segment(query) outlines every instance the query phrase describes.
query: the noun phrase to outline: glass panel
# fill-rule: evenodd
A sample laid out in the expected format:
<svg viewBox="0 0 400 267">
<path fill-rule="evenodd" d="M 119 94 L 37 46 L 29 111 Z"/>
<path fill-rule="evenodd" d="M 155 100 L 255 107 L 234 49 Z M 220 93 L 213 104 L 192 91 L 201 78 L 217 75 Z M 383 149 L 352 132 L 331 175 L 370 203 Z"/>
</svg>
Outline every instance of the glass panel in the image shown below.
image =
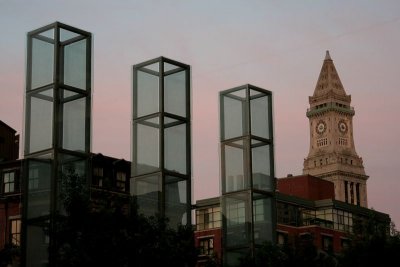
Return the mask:
<svg viewBox="0 0 400 267">
<path fill-rule="evenodd" d="M 173 126 L 177 124 L 179 124 L 180 120 L 179 120 L 172 118 L 168 117 L 164 117 L 164 126 L 165 128 Z"/>
<path fill-rule="evenodd" d="M 229 192 L 241 190 L 249 188 L 249 183 L 247 175 L 246 176 L 244 167 L 245 155 L 245 150 L 243 146 L 243 141 L 236 141 L 238 142 L 231 143 L 224 145 L 224 155 L 225 163 L 224 161 L 225 173 L 225 186 L 224 191 Z"/>
<path fill-rule="evenodd" d="M 43 162 L 34 161 L 30 160 L 28 164 L 28 179 L 27 214 L 28 219 L 42 216 L 50 214 L 50 203 L 51 195 L 50 197 L 51 183 L 51 161 Z"/>
<path fill-rule="evenodd" d="M 186 71 L 183 71 L 168 75 L 164 77 L 164 98 L 165 112 L 171 113 L 179 116 L 186 117 L 186 106 L 187 102 L 186 97 Z"/>
<path fill-rule="evenodd" d="M 187 158 L 186 151 L 187 147 L 186 140 L 186 124 L 182 124 L 171 127 L 164 129 L 165 135 L 164 160 L 165 168 L 170 171 L 177 172 L 183 174 L 187 174 L 187 165 L 186 167 Z"/>
<path fill-rule="evenodd" d="M 186 187 L 187 181 L 178 178 L 170 176 L 166 176 L 165 187 L 165 215 L 169 220 L 171 227 L 175 227 L 180 224 L 185 225 L 187 224 L 187 191 Z"/>
<path fill-rule="evenodd" d="M 139 212 L 147 216 L 154 216 L 159 213 L 159 202 L 161 195 L 160 178 L 157 174 L 152 176 L 141 178 L 133 178 L 130 183 L 131 187 L 130 189 L 131 195 L 136 196 Z"/>
<path fill-rule="evenodd" d="M 238 98 L 242 100 L 240 101 L 245 101 L 246 99 L 246 89 L 240 89 L 236 91 L 234 91 L 229 93 L 228 96 L 230 96 L 234 98 Z"/>
<path fill-rule="evenodd" d="M 250 100 L 251 116 L 251 134 L 257 136 L 268 139 L 269 137 L 270 139 L 269 128 L 269 113 L 268 96 L 266 96 L 262 97 L 254 98 Z"/>
<path fill-rule="evenodd" d="M 63 111 L 63 118 L 62 147 L 65 149 L 76 151 L 85 152 L 86 144 L 85 145 L 86 135 L 86 98 L 82 98 L 73 100 L 73 101 L 66 102 L 62 105 Z"/>
<path fill-rule="evenodd" d="M 62 28 L 60 28 L 60 41 L 63 42 L 68 40 L 79 36 L 80 34 L 73 32 L 70 31 Z"/>
<path fill-rule="evenodd" d="M 136 108 L 137 113 L 137 117 L 139 117 L 159 112 L 159 77 L 142 71 L 137 71 L 137 83 L 136 98 L 134 101 Z"/>
<path fill-rule="evenodd" d="M 232 94 L 223 96 L 223 112 L 222 116 L 223 134 L 222 139 L 224 140 L 245 135 L 247 131 L 246 125 L 247 125 L 246 118 L 247 120 L 246 111 L 246 103 L 245 98 L 234 97 Z M 239 92 L 245 92 L 244 89 Z"/>
<path fill-rule="evenodd" d="M 255 243 L 260 245 L 267 241 L 272 242 L 274 236 L 273 232 L 272 217 L 273 204 L 272 203 L 272 198 L 268 198 L 260 194 L 254 194 L 253 205 L 253 211 L 254 233 L 254 239 Z"/>
<path fill-rule="evenodd" d="M 26 262 L 29 263 L 29 266 L 36 267 L 40 267 L 47 266 L 49 254 L 48 256 L 48 245 L 49 247 L 48 239 L 49 241 L 48 234 L 48 227 L 32 225 L 27 225 L 26 242 Z"/>
<path fill-rule="evenodd" d="M 247 255 L 248 256 L 250 252 L 249 253 L 249 249 L 239 249 L 237 250 L 233 250 L 227 251 L 225 256 L 226 266 L 242 266 L 240 265 L 243 259 L 244 261 Z M 246 262 L 245 260 L 244 262 Z"/>
<path fill-rule="evenodd" d="M 157 62 L 143 67 L 141 68 L 146 69 L 152 71 L 157 72 L 157 76 L 159 72 L 159 68 L 160 66 L 159 62 Z"/>
<path fill-rule="evenodd" d="M 60 178 L 58 186 L 60 194 L 59 195 L 59 203 L 57 203 L 58 208 L 61 214 L 66 214 L 65 208 L 71 208 L 72 206 L 68 207 L 71 203 L 69 202 L 68 195 L 78 192 L 79 194 L 83 194 L 79 197 L 85 197 L 84 194 L 89 194 L 87 187 L 87 183 L 86 179 L 87 175 L 86 160 L 82 158 L 66 154 L 61 154 L 60 157 L 61 164 L 60 167 Z"/>
<path fill-rule="evenodd" d="M 50 29 L 50 30 L 45 31 L 38 34 L 39 35 L 43 37 L 49 38 L 53 40 L 54 42 L 54 29 Z"/>
<path fill-rule="evenodd" d="M 42 150 L 52 148 L 53 118 L 53 101 L 52 97 L 40 96 L 42 95 L 38 94 L 30 97 L 28 101 L 30 100 L 30 112 L 28 109 L 28 116 L 30 116 L 29 127 L 29 144 L 28 153 L 30 153 Z M 47 92 L 52 94 L 52 89 Z"/>
<path fill-rule="evenodd" d="M 250 245 L 250 221 L 246 215 L 246 211 L 248 212 L 249 207 L 247 204 L 249 200 L 248 198 L 248 194 L 242 193 L 244 194 L 237 194 L 234 196 L 225 197 L 225 212 L 224 216 L 226 221 L 226 241 L 227 247 L 243 246 Z"/>
<path fill-rule="evenodd" d="M 250 98 L 253 98 L 265 96 L 265 93 L 263 93 L 257 90 L 251 89 L 249 91 Z"/>
<path fill-rule="evenodd" d="M 182 68 L 181 67 L 165 62 L 164 63 L 164 73 L 169 71 L 174 70 L 178 68 Z"/>
<path fill-rule="evenodd" d="M 64 62 L 63 75 L 64 81 L 63 79 L 64 84 L 85 90 L 86 88 L 86 74 L 87 76 L 86 67 L 87 58 L 86 51 L 86 39 L 80 41 L 72 43 L 64 47 Z"/>
<path fill-rule="evenodd" d="M 53 44 L 38 39 L 32 38 L 32 59 L 31 76 L 32 74 L 31 81 L 31 89 L 33 89 L 46 85 L 53 83 L 54 61 L 54 48 Z"/>
<path fill-rule="evenodd" d="M 252 168 L 253 188 L 260 190 L 273 191 L 273 178 L 271 175 L 271 171 L 270 164 L 271 166 L 270 155 L 270 145 L 261 145 L 263 146 L 252 147 Z"/>
<path fill-rule="evenodd" d="M 139 175 L 153 172 L 159 170 L 159 137 L 160 133 L 159 124 L 159 117 L 155 117 L 150 119 L 141 121 L 134 123 L 133 136 L 133 154 L 132 175 Z"/>
</svg>

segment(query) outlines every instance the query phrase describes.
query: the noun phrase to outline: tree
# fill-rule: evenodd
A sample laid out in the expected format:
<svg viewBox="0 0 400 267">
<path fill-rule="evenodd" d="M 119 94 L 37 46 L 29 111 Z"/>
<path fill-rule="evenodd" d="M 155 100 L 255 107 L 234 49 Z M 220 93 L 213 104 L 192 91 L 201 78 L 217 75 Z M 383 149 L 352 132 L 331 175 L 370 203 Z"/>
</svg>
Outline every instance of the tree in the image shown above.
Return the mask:
<svg viewBox="0 0 400 267">
<path fill-rule="evenodd" d="M 349 266 L 353 267 L 386 266 L 392 266 L 394 262 L 398 262 L 398 253 L 400 250 L 400 236 L 396 230 L 394 224 L 391 224 L 390 230 L 386 223 L 382 223 L 376 216 L 375 212 L 371 212 L 369 216 L 365 219 L 358 219 L 354 221 L 353 232 L 351 236 L 352 241 L 347 249 L 344 250 L 339 258 L 340 266 L 345 267 Z"/>
<path fill-rule="evenodd" d="M 254 257 L 249 254 L 240 260 L 240 267 L 246 267 L 287 267 L 333 267 L 337 266 L 337 262 L 334 256 L 327 253 L 316 248 L 312 241 L 312 236 L 304 239 L 297 243 L 295 248 L 290 245 L 275 245 L 268 242 L 264 243 L 261 247 L 256 250 Z"/>
<path fill-rule="evenodd" d="M 54 234 L 56 242 L 56 266 L 125 266 L 160 266 L 165 265 L 183 267 L 195 266 L 198 253 L 194 245 L 194 229 L 190 226 L 180 226 L 176 229 L 169 227 L 168 220 L 158 216 L 148 218 L 138 214 L 136 202 L 131 198 L 129 202 L 124 198 L 106 192 L 100 197 L 103 201 L 99 204 L 89 200 L 87 192 L 81 178 L 72 170 L 67 173 L 62 185 L 63 189 L 62 198 L 65 206 L 66 216 L 58 216 Z"/>
<path fill-rule="evenodd" d="M 0 251 L 0 267 L 18 267 L 20 264 L 20 247 L 12 244 L 6 244 L 4 248 Z"/>
</svg>

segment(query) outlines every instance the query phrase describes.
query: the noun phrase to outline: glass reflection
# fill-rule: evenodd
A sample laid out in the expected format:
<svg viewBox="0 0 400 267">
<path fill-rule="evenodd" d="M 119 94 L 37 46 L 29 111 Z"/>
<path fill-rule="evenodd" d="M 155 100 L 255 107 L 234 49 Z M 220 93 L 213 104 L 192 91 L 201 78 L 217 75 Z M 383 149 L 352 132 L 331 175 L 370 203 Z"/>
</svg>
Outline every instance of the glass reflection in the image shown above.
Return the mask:
<svg viewBox="0 0 400 267">
<path fill-rule="evenodd" d="M 134 155 L 133 160 L 133 166 L 132 170 L 134 175 L 139 175 L 152 172 L 159 170 L 159 133 L 159 117 L 149 119 L 140 121 L 134 123 L 134 132 L 137 134 L 134 137 L 133 151 Z"/>
<path fill-rule="evenodd" d="M 247 119 L 245 105 L 246 107 L 246 98 L 239 97 L 236 95 L 242 95 L 245 90 L 243 90 L 223 96 L 223 116 L 222 120 L 223 124 L 223 135 L 222 137 L 224 141 L 231 138 L 243 136 L 247 131 L 246 127 L 247 123 L 246 121 Z"/>
<path fill-rule="evenodd" d="M 251 131 L 252 135 L 258 136 L 263 138 L 268 139 L 270 138 L 269 129 L 269 105 L 268 107 L 269 101 L 269 97 L 267 96 L 259 97 L 259 96 L 256 98 L 251 98 L 250 102 L 251 116 Z"/>
<path fill-rule="evenodd" d="M 49 215 L 50 211 L 50 207 L 51 173 L 51 160 L 43 161 L 36 161 L 30 160 L 28 164 L 28 183 L 27 206 L 27 219 L 34 218 Z"/>
<path fill-rule="evenodd" d="M 32 40 L 32 56 L 31 79 L 31 89 L 33 89 L 47 85 L 53 83 L 54 56 L 54 44 L 47 42 L 34 38 Z"/>
<path fill-rule="evenodd" d="M 187 220 L 187 190 L 186 186 L 187 182 L 179 178 L 170 176 L 166 176 L 165 187 L 165 214 L 168 219 L 169 217 L 170 226 L 175 227 L 180 224 L 186 224 Z"/>
<path fill-rule="evenodd" d="M 131 182 L 131 186 L 130 191 L 132 195 L 136 196 L 139 212 L 147 216 L 154 216 L 159 213 L 159 200 L 161 196 L 160 177 L 157 175 L 154 175 L 141 178 L 134 178 Z"/>
<path fill-rule="evenodd" d="M 180 124 L 175 126 L 166 128 L 164 129 L 165 137 L 165 153 L 164 158 L 165 164 L 165 168 L 171 171 L 183 174 L 187 174 L 186 165 L 187 158 L 186 155 L 186 124 Z"/>
<path fill-rule="evenodd" d="M 86 68 L 86 39 L 64 46 L 64 63 L 63 72 L 64 84 L 85 90 L 86 88 L 86 77 L 87 73 Z"/>
<path fill-rule="evenodd" d="M 263 145 L 259 145 L 252 148 L 252 171 L 253 187 L 254 189 L 265 190 L 269 191 L 273 190 L 273 181 L 271 176 L 270 159 L 270 146 L 265 144 Z"/>
<path fill-rule="evenodd" d="M 243 140 L 242 140 L 224 145 L 224 157 L 225 175 L 224 173 L 225 181 L 225 186 L 224 191 L 229 192 L 241 190 L 248 188 L 249 184 L 247 174 L 246 176 L 244 167 L 245 155 L 245 151 L 243 145 Z"/>
<path fill-rule="evenodd" d="M 52 147 L 53 133 L 53 100 L 52 96 L 53 90 L 51 89 L 31 96 L 27 99 L 30 100 L 30 114 L 28 111 L 29 121 L 29 144 L 28 153 L 31 153 L 42 150 L 47 149 Z"/>
<path fill-rule="evenodd" d="M 179 116 L 186 117 L 186 71 L 181 71 L 176 73 L 171 74 L 164 77 L 164 98 L 165 112 L 171 113 Z"/>
<path fill-rule="evenodd" d="M 36 267 L 48 266 L 48 258 L 49 236 L 49 226 L 37 225 L 27 225 L 26 244 L 26 262 L 29 263 L 29 266 Z"/>
<path fill-rule="evenodd" d="M 255 243 L 260 245 L 267 241 L 273 242 L 273 238 L 272 213 L 273 206 L 272 203 L 272 198 L 270 198 L 260 194 L 254 194 L 253 205 L 253 211 L 254 233 L 254 239 Z"/>
<path fill-rule="evenodd" d="M 62 142 L 63 148 L 70 150 L 84 152 L 86 151 L 85 143 L 86 135 L 86 97 L 81 98 L 66 102 L 62 105 L 63 113 L 63 125 Z"/>
<path fill-rule="evenodd" d="M 159 112 L 159 77 L 142 71 L 137 71 L 137 88 L 135 102 L 136 113 L 137 111 L 136 117 L 139 117 Z"/>
<path fill-rule="evenodd" d="M 226 221 L 226 243 L 228 247 L 240 246 L 249 245 L 250 239 L 250 223 L 246 215 L 246 210 L 248 210 L 247 201 L 248 203 L 248 195 L 245 193 L 241 194 L 238 194 L 234 196 L 225 198 L 225 214 L 224 214 Z"/>
</svg>

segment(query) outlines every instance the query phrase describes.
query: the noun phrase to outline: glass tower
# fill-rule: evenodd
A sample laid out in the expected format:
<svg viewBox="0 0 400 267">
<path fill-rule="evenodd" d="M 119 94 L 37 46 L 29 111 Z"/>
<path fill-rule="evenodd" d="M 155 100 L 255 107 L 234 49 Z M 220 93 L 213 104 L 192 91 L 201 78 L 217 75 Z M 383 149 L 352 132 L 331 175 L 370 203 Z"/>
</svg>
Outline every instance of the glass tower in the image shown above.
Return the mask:
<svg viewBox="0 0 400 267">
<path fill-rule="evenodd" d="M 191 125 L 190 120 L 191 116 L 190 95 L 190 66 L 163 57 L 159 57 L 133 66 L 133 94 L 132 149 L 132 175 L 130 183 L 130 191 L 137 201 L 139 212 L 147 216 L 162 216 L 168 218 L 171 227 L 175 227 L 179 224 L 191 225 Z"/>
<path fill-rule="evenodd" d="M 60 23 L 56 22 L 39 29 L 27 33 L 27 58 L 25 110 L 24 182 L 23 229 L 22 262 L 23 266 L 54 266 L 54 248 L 57 241 L 51 236 L 55 229 L 55 218 L 60 215 L 64 215 L 65 211 L 62 198 L 65 181 L 74 177 L 87 184 L 89 179 L 88 164 L 88 158 L 90 150 L 91 124 L 91 48 L 91 33 Z"/>
<path fill-rule="evenodd" d="M 221 175 L 222 193 L 221 200 L 222 206 L 223 238 L 223 258 L 224 266 L 235 266 L 239 265 L 239 259 L 247 255 L 254 256 L 255 251 L 266 241 L 275 242 L 276 221 L 275 208 L 275 199 L 274 195 L 275 189 L 273 135 L 272 110 L 272 92 L 247 84 L 242 86 L 220 92 L 220 112 L 221 168 Z"/>
</svg>

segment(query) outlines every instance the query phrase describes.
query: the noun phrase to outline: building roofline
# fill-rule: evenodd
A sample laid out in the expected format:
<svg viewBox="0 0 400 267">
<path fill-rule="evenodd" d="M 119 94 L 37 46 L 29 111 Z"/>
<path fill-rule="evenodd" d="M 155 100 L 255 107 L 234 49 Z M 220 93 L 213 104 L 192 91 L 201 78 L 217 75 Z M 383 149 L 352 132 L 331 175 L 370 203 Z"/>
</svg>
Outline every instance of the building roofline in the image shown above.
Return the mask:
<svg viewBox="0 0 400 267">
<path fill-rule="evenodd" d="M 14 132 L 14 133 L 18 132 L 16 130 L 1 120 L 0 119 L 0 124 L 3 125 Z"/>
</svg>

